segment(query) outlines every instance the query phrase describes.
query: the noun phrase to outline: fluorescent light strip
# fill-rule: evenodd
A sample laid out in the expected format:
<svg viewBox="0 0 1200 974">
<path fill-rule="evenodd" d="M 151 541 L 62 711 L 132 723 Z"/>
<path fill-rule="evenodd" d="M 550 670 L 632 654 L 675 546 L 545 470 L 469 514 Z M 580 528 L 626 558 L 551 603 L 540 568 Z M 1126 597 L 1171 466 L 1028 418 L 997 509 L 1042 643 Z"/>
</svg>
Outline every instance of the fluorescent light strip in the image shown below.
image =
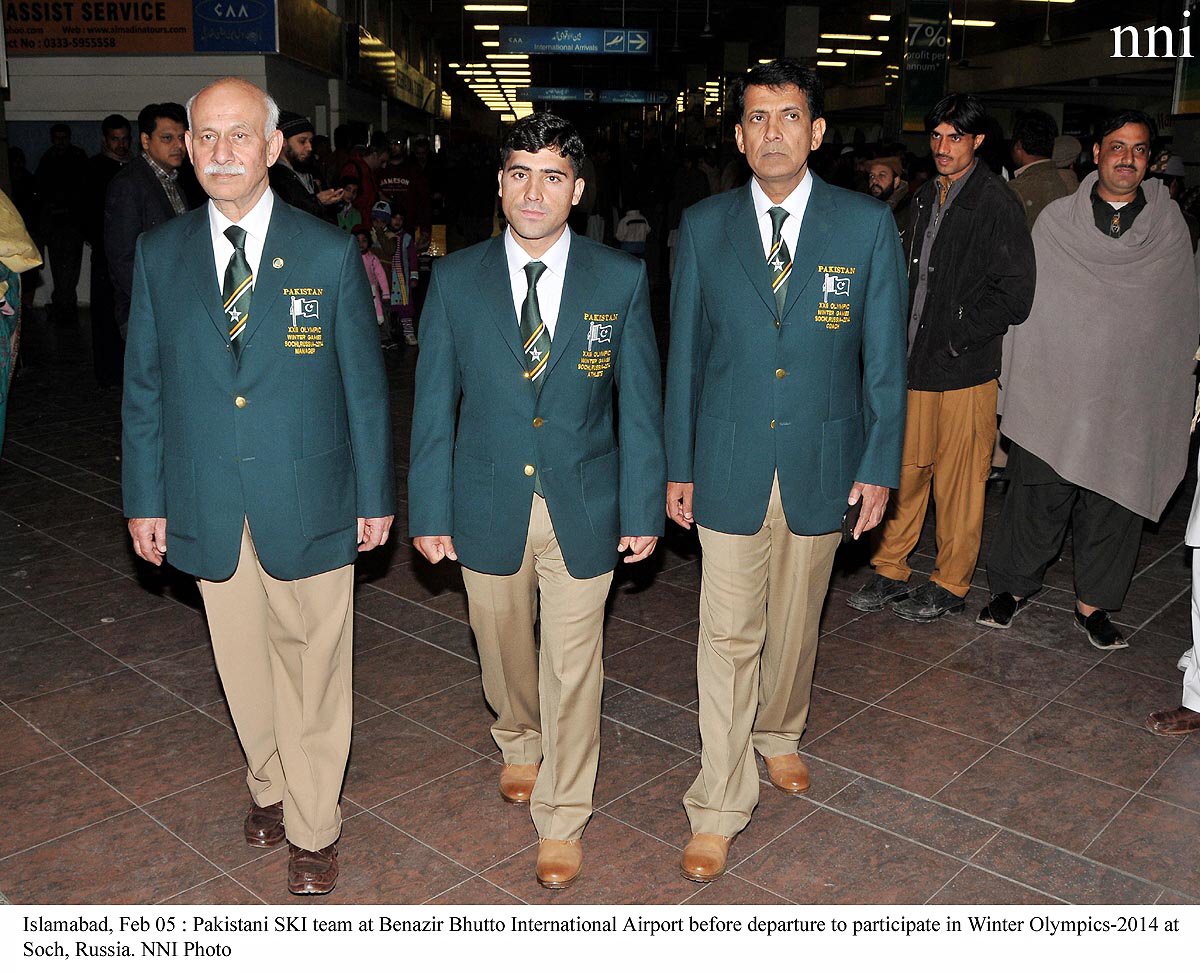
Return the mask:
<svg viewBox="0 0 1200 974">
<path fill-rule="evenodd" d="M 499 41 L 481 41 L 481 46 L 485 48 L 497 48 L 501 45 Z"/>
<path fill-rule="evenodd" d="M 485 56 L 491 60 L 528 60 L 528 54 L 494 53 L 490 53 Z"/>
<path fill-rule="evenodd" d="M 473 26 L 475 31 L 499 31 L 501 25 L 495 24 L 475 24 Z"/>
<path fill-rule="evenodd" d="M 826 47 L 819 47 L 816 49 L 816 53 L 821 54 L 832 54 L 834 49 Z"/>
<path fill-rule="evenodd" d="M 528 12 L 528 4 L 465 4 L 463 9 L 467 12 Z"/>
<path fill-rule="evenodd" d="M 953 26 L 958 27 L 992 28 L 996 26 L 996 21 L 988 20 L 977 20 L 973 19 L 961 20 L 952 18 Z"/>
<path fill-rule="evenodd" d="M 879 50 L 859 49 L 839 49 L 835 49 L 837 54 L 846 55 L 879 56 L 881 56 L 883 52 Z"/>
<path fill-rule="evenodd" d="M 818 60 L 817 65 L 821 67 L 845 67 L 848 63 L 844 61 L 830 61 Z"/>
<path fill-rule="evenodd" d="M 871 35 L 850 34 L 842 33 L 823 33 L 819 35 L 822 39 L 837 40 L 864 40 L 868 41 L 873 39 Z"/>
<path fill-rule="evenodd" d="M 879 22 L 890 22 L 892 16 L 888 14 L 872 14 L 868 16 L 870 21 Z"/>
</svg>

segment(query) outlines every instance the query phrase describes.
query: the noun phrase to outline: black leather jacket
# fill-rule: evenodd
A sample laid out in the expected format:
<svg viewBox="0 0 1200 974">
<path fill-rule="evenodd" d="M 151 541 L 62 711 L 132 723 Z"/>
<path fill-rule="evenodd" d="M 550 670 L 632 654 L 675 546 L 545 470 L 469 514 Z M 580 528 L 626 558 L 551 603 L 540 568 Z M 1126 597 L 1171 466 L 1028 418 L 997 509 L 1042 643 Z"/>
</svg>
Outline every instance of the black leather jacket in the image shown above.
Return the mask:
<svg viewBox="0 0 1200 974">
<path fill-rule="evenodd" d="M 980 160 L 944 215 L 930 254 L 927 292 L 918 330 L 908 360 L 908 386 L 912 390 L 945 391 L 975 386 L 1000 376 L 1002 335 L 1028 317 L 1033 301 L 1036 277 L 1034 249 L 1022 208 L 1005 184 Z M 910 229 L 905 241 L 910 290 L 910 316 L 918 275 L 921 243 L 928 227 L 938 180 L 934 179 L 922 186 L 913 200 Z"/>
</svg>

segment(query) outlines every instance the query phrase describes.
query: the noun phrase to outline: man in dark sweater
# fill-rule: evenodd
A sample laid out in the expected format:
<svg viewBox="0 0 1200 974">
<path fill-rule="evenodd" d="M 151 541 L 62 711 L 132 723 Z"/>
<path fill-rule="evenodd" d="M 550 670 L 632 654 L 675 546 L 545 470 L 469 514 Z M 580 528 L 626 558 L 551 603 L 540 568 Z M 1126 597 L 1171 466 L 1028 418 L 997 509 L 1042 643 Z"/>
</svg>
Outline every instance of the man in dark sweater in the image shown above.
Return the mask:
<svg viewBox="0 0 1200 974">
<path fill-rule="evenodd" d="M 895 614 L 911 621 L 928 622 L 948 612 L 962 612 L 980 547 L 985 491 L 996 430 L 996 406 L 1002 335 L 1028 316 L 1036 283 L 1034 254 L 1022 207 L 1000 179 L 977 159 L 986 119 L 982 105 L 971 95 L 951 94 L 938 103 L 925 120 L 938 177 L 922 186 L 914 198 L 911 229 L 905 246 L 910 288 L 907 412 L 900 485 L 891 510 L 874 538 L 872 564 L 877 575 L 847 602 L 859 610 L 872 611 L 894 602 Z M 919 538 L 932 490 L 936 506 L 937 563 L 930 580 L 910 590 L 908 558 Z"/>
</svg>

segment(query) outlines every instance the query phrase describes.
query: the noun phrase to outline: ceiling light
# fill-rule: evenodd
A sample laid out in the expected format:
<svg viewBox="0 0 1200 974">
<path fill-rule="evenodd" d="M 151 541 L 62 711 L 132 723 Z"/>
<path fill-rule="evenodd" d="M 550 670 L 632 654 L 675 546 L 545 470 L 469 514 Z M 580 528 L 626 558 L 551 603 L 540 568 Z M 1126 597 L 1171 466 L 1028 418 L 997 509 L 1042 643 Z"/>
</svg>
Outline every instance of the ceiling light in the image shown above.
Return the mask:
<svg viewBox="0 0 1200 974">
<path fill-rule="evenodd" d="M 489 59 L 500 60 L 528 60 L 528 54 L 494 53 L 490 53 L 485 56 Z"/>
<path fill-rule="evenodd" d="M 481 41 L 481 46 L 485 48 L 497 48 L 501 45 L 499 41 Z"/>
<path fill-rule="evenodd" d="M 519 76 L 529 77 L 532 72 L 528 69 L 513 69 L 497 68 L 494 72 L 495 75 L 500 76 Z"/>
<path fill-rule="evenodd" d="M 832 54 L 834 49 L 826 47 L 819 47 L 816 49 L 816 53 L 821 54 Z"/>
<path fill-rule="evenodd" d="M 446 66 L 449 68 L 456 69 L 460 67 L 460 63 L 454 62 L 456 63 L 450 63 Z"/>
<path fill-rule="evenodd" d="M 819 60 L 816 65 L 823 67 L 845 67 L 848 63 L 844 61 L 829 61 Z"/>
<path fill-rule="evenodd" d="M 512 123 L 516 121 L 516 116 L 511 113 L 501 114 L 500 121 L 504 123 Z"/>
<path fill-rule="evenodd" d="M 881 42 L 887 42 L 891 39 L 889 35 L 878 35 L 875 39 Z"/>
<path fill-rule="evenodd" d="M 837 54 L 847 55 L 880 56 L 883 52 L 879 50 L 859 49 L 839 49 L 835 49 Z"/>
<path fill-rule="evenodd" d="M 473 28 L 477 31 L 497 31 L 500 29 L 500 25 L 496 24 L 475 24 Z"/>
<path fill-rule="evenodd" d="M 463 9 L 468 12 L 528 12 L 528 4 L 465 4 Z"/>
<path fill-rule="evenodd" d="M 973 19 L 961 20 L 952 18 L 954 27 L 973 27 L 988 28 L 996 26 L 996 21 L 990 20 L 977 20 Z"/>
<path fill-rule="evenodd" d="M 892 16 L 888 14 L 869 14 L 869 20 L 877 22 L 890 22 Z"/>
<path fill-rule="evenodd" d="M 764 65 L 772 63 L 773 59 L 758 59 L 757 63 L 760 65 Z"/>
<path fill-rule="evenodd" d="M 850 34 L 842 33 L 823 33 L 819 35 L 822 39 L 839 40 L 866 40 L 868 41 L 872 39 L 871 35 Z"/>
</svg>

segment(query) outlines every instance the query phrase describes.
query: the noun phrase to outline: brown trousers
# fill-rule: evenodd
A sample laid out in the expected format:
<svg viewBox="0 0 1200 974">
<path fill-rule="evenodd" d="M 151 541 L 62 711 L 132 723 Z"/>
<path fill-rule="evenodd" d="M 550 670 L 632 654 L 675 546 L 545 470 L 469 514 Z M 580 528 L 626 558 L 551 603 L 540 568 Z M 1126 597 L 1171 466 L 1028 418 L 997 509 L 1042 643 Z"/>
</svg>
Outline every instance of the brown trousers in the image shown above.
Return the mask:
<svg viewBox="0 0 1200 974">
<path fill-rule="evenodd" d="M 733 836 L 747 825 L 760 794 L 754 751 L 773 758 L 795 752 L 807 721 L 817 649 L 819 620 L 840 535 L 798 536 L 788 529 L 776 477 L 763 526 L 755 535 L 732 535 L 698 527 L 703 550 L 698 662 L 699 720 L 702 742 L 701 771 L 683 800 L 693 832 Z"/>
<path fill-rule="evenodd" d="M 952 593 L 964 598 L 969 589 L 980 549 L 986 487 L 996 435 L 997 381 L 991 380 L 978 386 L 944 392 L 909 391 L 900 485 L 882 525 L 875 534 L 872 564 L 878 575 L 906 582 L 912 573 L 906 561 L 919 540 L 932 488 L 936 509 L 937 560 L 931 580 Z"/>
<path fill-rule="evenodd" d="M 463 567 L 471 625 L 479 649 L 485 697 L 497 716 L 491 731 L 506 764 L 542 764 L 530 800 L 531 815 L 540 837 L 559 840 L 579 839 L 590 816 L 599 756 L 600 711 L 603 676 L 601 663 L 604 607 L 613 576 L 611 571 L 593 578 L 576 579 L 568 573 L 544 498 L 534 493 L 523 561 L 515 574 L 505 576 L 482 573 Z M 540 597 L 540 654 L 534 631 Z"/>
<path fill-rule="evenodd" d="M 239 563 L 233 576 L 223 582 L 200 581 L 217 668 L 248 766 L 247 781 L 254 803 L 262 808 L 282 800 L 287 838 L 293 844 L 310 851 L 324 848 L 339 837 L 341 826 L 339 799 L 349 752 L 352 718 L 353 565 L 307 578 L 287 582 L 271 577 L 259 564 L 247 524 L 243 530 Z"/>
</svg>

